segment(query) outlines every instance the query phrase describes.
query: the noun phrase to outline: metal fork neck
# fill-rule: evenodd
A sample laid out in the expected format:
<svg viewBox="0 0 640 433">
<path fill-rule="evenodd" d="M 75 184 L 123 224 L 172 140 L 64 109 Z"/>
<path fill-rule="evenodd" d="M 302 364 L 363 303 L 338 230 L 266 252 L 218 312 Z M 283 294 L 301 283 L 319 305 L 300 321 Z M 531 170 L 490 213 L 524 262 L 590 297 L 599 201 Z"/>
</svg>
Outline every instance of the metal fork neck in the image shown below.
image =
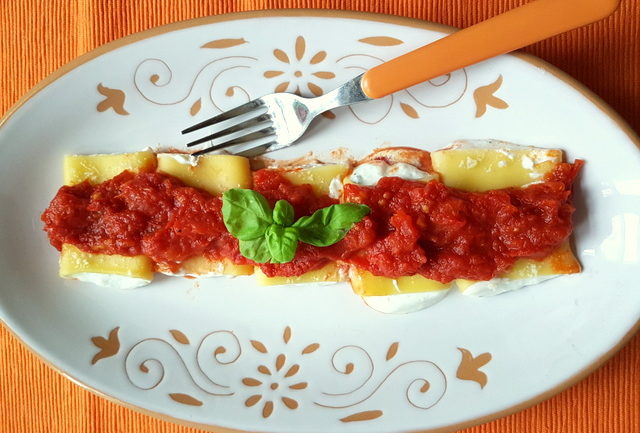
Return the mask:
<svg viewBox="0 0 640 433">
<path fill-rule="evenodd" d="M 360 102 L 371 100 L 363 91 L 361 85 L 361 81 L 364 74 L 360 74 L 332 91 L 320 97 L 316 98 L 319 107 L 324 111 Z"/>
</svg>

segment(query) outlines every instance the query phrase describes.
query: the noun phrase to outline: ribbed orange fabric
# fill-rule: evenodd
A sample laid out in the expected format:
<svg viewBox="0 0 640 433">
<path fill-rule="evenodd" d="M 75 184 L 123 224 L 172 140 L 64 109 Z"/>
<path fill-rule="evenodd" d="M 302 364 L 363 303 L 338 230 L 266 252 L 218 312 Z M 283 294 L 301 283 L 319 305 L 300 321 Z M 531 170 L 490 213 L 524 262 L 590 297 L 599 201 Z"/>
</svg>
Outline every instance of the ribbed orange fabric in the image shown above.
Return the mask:
<svg viewBox="0 0 640 433">
<path fill-rule="evenodd" d="M 0 114 L 4 112 L 37 82 L 71 59 L 104 43 L 126 35 L 170 22 L 208 15 L 247 10 L 285 8 L 333 8 L 393 14 L 464 27 L 523 3 L 525 0 L 230 0 L 49 0 L 0 0 Z M 80 388 L 48 368 L 3 328 L 0 332 L 0 433 L 168 432 L 181 433 L 200 431 L 147 417 L 104 400 Z M 490 423 L 465 430 L 469 433 L 640 433 L 640 334 L 614 358 L 584 381 L 553 398 L 528 410 Z M 628 121 L 634 129 L 640 130 L 640 1 L 622 0 L 620 9 L 609 19 L 538 44 L 526 50 L 558 66 L 584 83 L 602 97 Z"/>
</svg>

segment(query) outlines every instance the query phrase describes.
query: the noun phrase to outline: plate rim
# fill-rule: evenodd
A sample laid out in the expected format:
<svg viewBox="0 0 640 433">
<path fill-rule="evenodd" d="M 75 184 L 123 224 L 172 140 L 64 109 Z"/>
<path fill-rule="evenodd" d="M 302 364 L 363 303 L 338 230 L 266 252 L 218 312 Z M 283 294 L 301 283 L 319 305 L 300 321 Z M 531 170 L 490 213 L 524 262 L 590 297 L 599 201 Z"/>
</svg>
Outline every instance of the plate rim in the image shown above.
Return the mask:
<svg viewBox="0 0 640 433">
<path fill-rule="evenodd" d="M 302 17 L 325 18 L 342 18 L 391 24 L 451 34 L 459 28 L 437 23 L 403 16 L 378 13 L 331 9 L 302 9 L 274 9 L 238 12 L 206 16 L 174 22 L 128 35 L 101 45 L 63 65 L 40 81 L 11 106 L 0 120 L 0 131 L 9 119 L 28 101 L 55 81 L 82 65 L 98 57 L 122 47 L 163 34 L 194 27 L 231 21 L 238 21 L 255 18 L 291 18 Z M 524 410 L 556 395 L 579 382 L 595 371 L 622 349 L 640 329 L 640 318 L 619 341 L 590 364 L 552 388 L 524 401 L 493 413 L 462 422 L 432 429 L 410 431 L 414 433 L 448 433 L 486 423 Z M 41 361 L 50 368 L 82 388 L 106 400 L 145 415 L 184 426 L 220 433 L 253 433 L 253 431 L 235 429 L 221 426 L 193 422 L 131 404 L 91 386 L 76 378 L 70 373 L 55 365 L 38 352 L 35 348 L 25 342 L 1 317 L 0 322 L 7 331 Z M 622 117 L 607 103 L 582 83 L 557 67 L 534 55 L 517 51 L 506 55 L 513 56 L 549 73 L 578 92 L 610 119 L 636 146 L 640 151 L 640 137 Z"/>
</svg>

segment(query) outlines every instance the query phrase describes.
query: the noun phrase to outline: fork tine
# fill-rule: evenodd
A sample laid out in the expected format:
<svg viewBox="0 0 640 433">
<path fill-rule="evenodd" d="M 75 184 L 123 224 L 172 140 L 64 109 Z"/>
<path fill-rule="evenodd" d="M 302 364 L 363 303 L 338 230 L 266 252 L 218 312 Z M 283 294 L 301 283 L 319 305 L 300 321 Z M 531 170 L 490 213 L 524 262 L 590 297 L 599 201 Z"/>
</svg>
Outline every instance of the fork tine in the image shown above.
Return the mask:
<svg viewBox="0 0 640 433">
<path fill-rule="evenodd" d="M 248 112 L 255 108 L 261 107 L 265 104 L 261 99 L 256 99 L 224 112 L 220 114 L 201 122 L 187 128 L 182 131 L 182 135 L 183 134 L 189 133 L 200 129 L 223 121 Z"/>
<path fill-rule="evenodd" d="M 210 152 L 218 150 L 237 145 L 245 144 L 255 140 L 267 137 L 274 137 L 275 128 L 271 126 L 255 132 L 250 132 L 245 135 L 236 138 L 226 142 L 218 144 L 196 152 L 191 155 L 198 156 Z M 275 140 L 270 144 L 274 144 L 277 142 Z"/>
<path fill-rule="evenodd" d="M 191 147 L 199 144 L 229 135 L 234 133 L 239 132 L 266 122 L 270 120 L 270 116 L 266 113 L 231 126 L 216 132 L 212 134 L 193 141 L 186 144 L 187 147 Z"/>
<path fill-rule="evenodd" d="M 266 151 L 273 145 L 277 144 L 276 140 L 261 144 L 255 146 L 234 154 L 238 156 L 250 157 L 257 156 L 262 154 Z"/>
</svg>

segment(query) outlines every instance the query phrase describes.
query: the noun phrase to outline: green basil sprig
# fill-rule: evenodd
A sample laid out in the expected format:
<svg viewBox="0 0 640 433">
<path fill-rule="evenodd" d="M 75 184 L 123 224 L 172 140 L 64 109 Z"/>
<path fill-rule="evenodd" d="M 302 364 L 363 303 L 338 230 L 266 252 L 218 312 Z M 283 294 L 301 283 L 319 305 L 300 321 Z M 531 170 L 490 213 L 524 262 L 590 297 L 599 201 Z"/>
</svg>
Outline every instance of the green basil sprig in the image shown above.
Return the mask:
<svg viewBox="0 0 640 433">
<path fill-rule="evenodd" d="M 336 243 L 342 239 L 352 227 L 354 223 L 359 221 L 370 212 L 369 206 L 364 205 L 348 203 L 329 206 L 319 210 L 310 215 L 302 217 L 295 222 L 292 227 L 297 229 L 299 240 L 305 243 L 320 247 L 328 246 Z"/>
<path fill-rule="evenodd" d="M 231 234 L 238 239 L 247 241 L 256 239 L 263 236 L 267 230 L 273 223 L 272 211 L 265 197 L 255 191 L 242 189 L 230 189 L 223 194 L 223 201 L 222 212 L 224 223 Z"/>
<path fill-rule="evenodd" d="M 287 263 L 294 259 L 299 241 L 321 247 L 332 245 L 341 240 L 354 225 L 370 212 L 370 207 L 363 205 L 350 203 L 333 205 L 319 210 L 294 222 L 294 210 L 291 204 L 285 200 L 278 200 L 272 210 L 264 196 L 254 190 L 234 188 L 223 193 L 222 215 L 225 225 L 231 234 L 239 240 L 240 254 L 258 263 Z"/>
</svg>

